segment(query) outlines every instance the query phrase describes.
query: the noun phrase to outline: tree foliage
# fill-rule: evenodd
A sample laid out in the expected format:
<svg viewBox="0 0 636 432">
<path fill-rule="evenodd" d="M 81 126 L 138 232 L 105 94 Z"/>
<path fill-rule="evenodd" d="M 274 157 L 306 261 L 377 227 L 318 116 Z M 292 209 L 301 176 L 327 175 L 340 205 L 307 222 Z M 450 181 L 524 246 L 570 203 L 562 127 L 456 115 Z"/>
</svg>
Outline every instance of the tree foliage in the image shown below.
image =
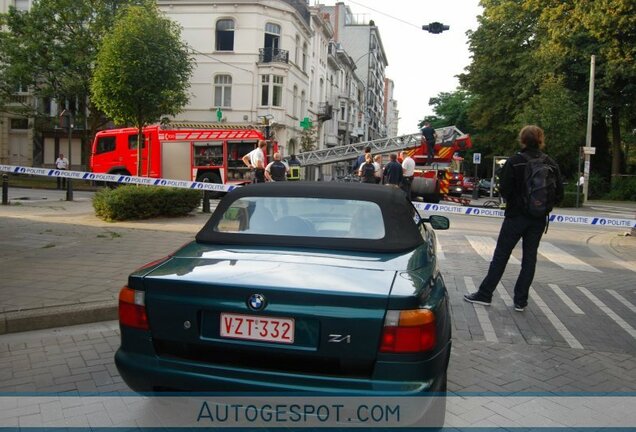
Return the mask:
<svg viewBox="0 0 636 432">
<path fill-rule="evenodd" d="M 100 0 L 86 1 L 64 0 L 35 0 L 28 11 L 19 11 L 11 7 L 8 13 L 0 15 L 0 101 L 0 109 L 35 118 L 49 115 L 42 112 L 42 104 L 8 105 L 7 101 L 15 102 L 13 95 L 18 87 L 29 90 L 35 100 L 54 99 L 60 102 L 67 100 L 79 102 L 75 114 L 76 123 L 86 121 L 90 124 L 88 134 L 105 121 L 101 112 L 89 101 L 90 85 L 97 51 L 104 34 L 110 30 L 116 12 L 119 7 L 128 3 L 141 3 L 133 0 Z"/>
<path fill-rule="evenodd" d="M 141 140 L 143 126 L 159 121 L 163 115 L 175 115 L 187 104 L 189 97 L 187 91 L 193 67 L 192 59 L 187 47 L 181 40 L 179 25 L 162 16 L 156 6 L 149 4 L 144 6 L 129 6 L 123 9 L 112 30 L 105 38 L 97 56 L 97 64 L 92 82 L 92 98 L 95 104 L 117 123 L 137 126 Z M 141 171 L 138 156 L 138 175 Z"/>
<path fill-rule="evenodd" d="M 425 121 L 429 121 L 433 127 L 437 128 L 452 125 L 454 125 L 464 133 L 473 133 L 474 130 L 468 117 L 468 112 L 472 98 L 466 90 L 458 89 L 453 92 L 444 92 L 440 93 L 435 97 L 430 99 L 429 105 L 433 106 L 435 116 L 430 116 L 420 121 L 417 127 L 422 128 Z"/>
<path fill-rule="evenodd" d="M 316 149 L 317 137 L 317 126 L 312 126 L 308 128 L 303 128 L 300 135 L 299 142 L 300 151 L 305 152 L 312 151 Z"/>
<path fill-rule="evenodd" d="M 633 0 L 482 0 L 483 13 L 479 18 L 479 28 L 468 35 L 473 60 L 466 73 L 460 76 L 461 85 L 474 96 L 469 111 L 469 117 L 478 131 L 477 146 L 500 143 L 494 151 L 512 151 L 516 146 L 516 135 L 521 123 L 537 123 L 545 128 L 550 152 L 557 156 L 565 171 L 574 169 L 578 152 L 577 147 L 584 144 L 584 135 L 580 132 L 585 130 L 590 56 L 596 55 L 596 81 L 593 144 L 599 150 L 592 160 L 592 167 L 601 170 L 610 165 L 604 157 L 609 154 L 609 138 L 606 131 L 611 131 L 612 174 L 617 174 L 622 167 L 623 135 L 635 127 L 633 112 L 636 94 L 636 4 Z"/>
</svg>

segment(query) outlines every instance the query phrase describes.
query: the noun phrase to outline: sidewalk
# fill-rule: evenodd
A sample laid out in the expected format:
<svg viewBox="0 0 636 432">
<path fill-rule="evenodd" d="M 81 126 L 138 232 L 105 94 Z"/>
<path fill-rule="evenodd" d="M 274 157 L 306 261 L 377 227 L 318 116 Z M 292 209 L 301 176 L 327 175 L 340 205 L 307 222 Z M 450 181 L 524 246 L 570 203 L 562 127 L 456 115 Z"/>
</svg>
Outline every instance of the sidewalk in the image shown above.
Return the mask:
<svg viewBox="0 0 636 432">
<path fill-rule="evenodd" d="M 116 319 L 118 293 L 128 274 L 145 263 L 163 257 L 190 240 L 210 216 L 195 210 L 189 217 L 110 223 L 102 221 L 94 215 L 89 193 L 75 193 L 75 200 L 71 202 L 63 201 L 64 193 L 13 188 L 10 195 L 11 206 L 0 205 L 0 265 L 3 269 L 0 284 L 0 334 Z M 600 231 L 589 240 L 598 254 L 617 255 L 636 263 L 636 236 L 623 236 L 624 230 Z M 636 203 L 616 203 L 594 202 L 582 209 L 563 209 L 563 213 L 596 215 L 633 218 L 636 211 Z M 480 205 L 480 199 L 470 205 Z M 41 199 L 46 193 L 51 198 Z"/>
</svg>

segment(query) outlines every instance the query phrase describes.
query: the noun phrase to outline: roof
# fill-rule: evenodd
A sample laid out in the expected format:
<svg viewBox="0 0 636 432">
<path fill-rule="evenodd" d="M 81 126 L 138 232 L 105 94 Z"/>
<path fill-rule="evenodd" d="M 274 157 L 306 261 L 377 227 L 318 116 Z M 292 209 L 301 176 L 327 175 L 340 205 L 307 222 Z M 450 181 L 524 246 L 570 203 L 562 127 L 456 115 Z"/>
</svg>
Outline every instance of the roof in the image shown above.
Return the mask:
<svg viewBox="0 0 636 432">
<path fill-rule="evenodd" d="M 227 194 L 219 204 L 209 220 L 196 236 L 196 241 L 200 243 L 230 244 L 287 247 L 303 247 L 388 253 L 396 253 L 414 249 L 424 241 L 413 219 L 415 209 L 402 190 L 392 187 L 373 184 L 329 182 L 272 182 L 252 185 L 235 189 Z M 323 198 L 366 201 L 376 203 L 382 212 L 385 236 L 380 239 L 361 239 L 262 235 L 249 235 L 216 231 L 214 227 L 234 201 L 244 197 L 290 197 Z"/>
</svg>

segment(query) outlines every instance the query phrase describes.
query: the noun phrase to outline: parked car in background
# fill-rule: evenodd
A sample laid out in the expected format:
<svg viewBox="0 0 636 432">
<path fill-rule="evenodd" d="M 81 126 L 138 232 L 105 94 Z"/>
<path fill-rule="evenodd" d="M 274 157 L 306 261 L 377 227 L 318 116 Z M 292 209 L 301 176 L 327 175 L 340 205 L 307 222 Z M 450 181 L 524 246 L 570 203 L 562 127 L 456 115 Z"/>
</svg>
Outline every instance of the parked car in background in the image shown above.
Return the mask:
<svg viewBox="0 0 636 432">
<path fill-rule="evenodd" d="M 479 191 L 479 195 L 482 196 L 490 196 L 491 188 L 491 180 L 489 179 L 481 179 L 478 184 Z M 499 196 L 499 193 L 498 188 L 496 183 L 493 189 L 493 196 Z"/>
<path fill-rule="evenodd" d="M 437 263 L 435 229 L 448 229 L 448 218 L 435 215 L 422 218 L 401 190 L 380 185 L 333 182 L 273 182 L 238 188 L 227 194 L 194 240 L 169 256 L 149 264 L 131 274 L 118 299 L 122 343 L 115 356 L 116 365 L 125 382 L 136 392 L 158 391 L 284 392 L 317 394 L 417 396 L 446 391 L 451 344 L 451 322 L 448 293 Z M 436 415 L 443 418 L 444 408 L 436 405 Z"/>
<path fill-rule="evenodd" d="M 479 182 L 479 179 L 475 177 L 464 177 L 463 184 L 464 192 L 467 193 L 472 193 L 476 184 Z"/>
</svg>

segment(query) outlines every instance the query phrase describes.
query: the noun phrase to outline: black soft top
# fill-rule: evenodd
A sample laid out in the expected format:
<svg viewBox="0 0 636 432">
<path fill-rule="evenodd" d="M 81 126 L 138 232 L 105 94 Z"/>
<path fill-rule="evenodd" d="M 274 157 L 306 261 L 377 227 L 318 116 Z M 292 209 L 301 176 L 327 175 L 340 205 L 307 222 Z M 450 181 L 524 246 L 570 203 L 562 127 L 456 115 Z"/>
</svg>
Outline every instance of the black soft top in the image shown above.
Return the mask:
<svg viewBox="0 0 636 432">
<path fill-rule="evenodd" d="M 372 184 L 328 182 L 294 182 L 289 181 L 256 184 L 234 189 L 223 198 L 208 221 L 196 236 L 196 242 L 202 243 L 283 247 L 305 247 L 329 249 L 392 253 L 402 252 L 414 249 L 423 243 L 423 239 L 414 220 L 415 209 L 402 190 L 394 187 Z M 289 197 L 322 198 L 367 201 L 375 203 L 381 208 L 385 234 L 383 239 L 363 239 L 265 235 L 225 232 L 217 232 L 214 228 L 225 212 L 236 200 L 246 197 Z"/>
</svg>

